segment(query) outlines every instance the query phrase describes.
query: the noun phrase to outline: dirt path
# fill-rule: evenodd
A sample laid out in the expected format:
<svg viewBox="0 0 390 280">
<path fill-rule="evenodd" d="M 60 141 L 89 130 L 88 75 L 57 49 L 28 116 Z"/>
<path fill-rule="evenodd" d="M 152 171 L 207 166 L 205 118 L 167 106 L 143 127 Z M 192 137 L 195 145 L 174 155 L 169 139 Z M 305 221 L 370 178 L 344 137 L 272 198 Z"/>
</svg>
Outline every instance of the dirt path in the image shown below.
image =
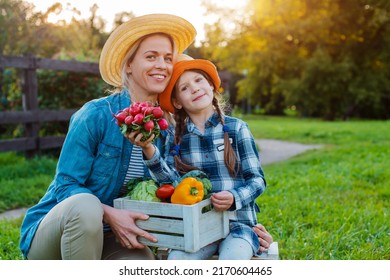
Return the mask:
<svg viewBox="0 0 390 280">
<path fill-rule="evenodd" d="M 256 140 L 256 142 L 260 148 L 260 152 L 261 164 L 265 165 L 281 161 L 286 160 L 294 156 L 309 150 L 322 148 L 322 145 L 308 145 L 291 142 L 276 140 L 262 139 Z M 21 209 L 16 209 L 0 213 L 0 219 L 14 219 L 20 217 L 24 215 L 27 209 L 22 207 Z"/>
<path fill-rule="evenodd" d="M 323 147 L 323 145 L 309 145 L 291 142 L 276 140 L 264 139 L 260 139 L 256 141 L 260 148 L 260 156 L 261 164 L 265 165 L 285 160 L 304 152 L 308 150 L 319 149 Z"/>
</svg>

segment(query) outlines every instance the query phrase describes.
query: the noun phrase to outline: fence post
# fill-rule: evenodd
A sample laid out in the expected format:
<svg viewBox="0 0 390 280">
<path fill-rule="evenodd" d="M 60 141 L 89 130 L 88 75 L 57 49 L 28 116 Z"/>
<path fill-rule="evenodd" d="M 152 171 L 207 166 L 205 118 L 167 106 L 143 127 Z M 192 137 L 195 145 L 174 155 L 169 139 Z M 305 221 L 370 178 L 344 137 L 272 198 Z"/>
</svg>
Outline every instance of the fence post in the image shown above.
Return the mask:
<svg viewBox="0 0 390 280">
<path fill-rule="evenodd" d="M 27 55 L 29 62 L 29 67 L 23 71 L 22 77 L 23 103 L 23 111 L 30 111 L 34 114 L 39 114 L 38 93 L 38 83 L 36 70 L 37 68 L 36 58 L 32 55 Z M 39 149 L 39 135 L 40 125 L 38 121 L 33 123 L 25 123 L 25 133 L 26 137 L 33 138 L 35 143 L 35 148 L 32 150 L 26 150 L 26 157 L 33 157 Z"/>
</svg>

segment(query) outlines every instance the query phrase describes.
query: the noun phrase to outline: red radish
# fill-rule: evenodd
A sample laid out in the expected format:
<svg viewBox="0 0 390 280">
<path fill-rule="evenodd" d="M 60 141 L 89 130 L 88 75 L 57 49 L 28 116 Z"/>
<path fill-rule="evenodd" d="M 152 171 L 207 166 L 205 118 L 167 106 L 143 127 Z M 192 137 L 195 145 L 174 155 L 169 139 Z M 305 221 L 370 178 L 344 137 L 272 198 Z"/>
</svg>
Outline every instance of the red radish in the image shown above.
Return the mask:
<svg viewBox="0 0 390 280">
<path fill-rule="evenodd" d="M 127 114 L 123 111 L 122 111 L 116 115 L 115 114 L 115 118 L 119 121 L 117 122 L 123 123 L 125 119 L 127 116 Z"/>
<path fill-rule="evenodd" d="M 146 108 L 151 107 L 151 106 L 152 105 L 147 102 L 141 102 L 139 106 L 141 111 L 142 112 L 144 113 Z"/>
<path fill-rule="evenodd" d="M 143 124 L 144 115 L 142 113 L 138 113 L 138 114 L 134 116 L 134 123 L 142 125 L 140 124 Z"/>
<path fill-rule="evenodd" d="M 132 125 L 132 123 L 134 119 L 135 118 L 131 115 L 130 115 L 126 117 L 124 121 L 126 125 Z"/>
<path fill-rule="evenodd" d="M 130 107 L 129 110 L 130 114 L 133 116 L 135 116 L 141 112 L 141 110 L 140 106 L 136 105 L 134 105 Z"/>
<path fill-rule="evenodd" d="M 141 107 L 151 107 L 152 106 L 150 102 L 146 101 L 142 102 L 139 104 Z"/>
<path fill-rule="evenodd" d="M 120 111 L 115 115 L 116 123 L 119 127 L 122 134 L 124 135 L 133 131 L 136 131 L 143 134 L 141 141 L 145 141 L 147 139 L 153 134 L 156 140 L 159 136 L 161 131 L 167 129 L 169 125 L 167 121 L 164 117 L 164 113 L 160 106 L 153 106 L 151 102 L 134 102 L 128 107 Z"/>
<path fill-rule="evenodd" d="M 169 125 L 167 121 L 168 120 L 161 118 L 163 119 L 158 120 L 157 122 L 161 130 L 165 130 L 167 129 Z"/>
<path fill-rule="evenodd" d="M 124 111 L 128 116 L 130 114 L 130 110 L 129 112 L 130 108 L 131 107 L 126 107 L 128 108 L 123 109 L 123 113 Z"/>
<path fill-rule="evenodd" d="M 147 116 L 147 115 L 151 115 L 154 110 L 153 107 L 146 107 L 144 111 L 144 115 Z"/>
<path fill-rule="evenodd" d="M 151 120 L 147 121 L 144 125 L 144 129 L 149 132 L 151 132 L 153 130 L 154 126 L 154 122 Z"/>
<path fill-rule="evenodd" d="M 162 115 L 164 114 L 162 109 L 159 107 L 154 107 L 152 111 L 154 118 L 159 119 L 164 116 Z"/>
</svg>

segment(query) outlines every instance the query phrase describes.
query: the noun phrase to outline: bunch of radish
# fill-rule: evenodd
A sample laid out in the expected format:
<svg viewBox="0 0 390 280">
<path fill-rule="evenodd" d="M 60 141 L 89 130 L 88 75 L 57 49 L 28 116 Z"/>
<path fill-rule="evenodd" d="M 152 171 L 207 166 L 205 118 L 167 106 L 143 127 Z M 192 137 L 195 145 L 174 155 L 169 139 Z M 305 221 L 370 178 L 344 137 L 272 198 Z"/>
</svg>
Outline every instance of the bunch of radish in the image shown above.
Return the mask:
<svg viewBox="0 0 390 280">
<path fill-rule="evenodd" d="M 140 131 L 143 135 L 141 141 L 145 141 L 147 139 L 153 134 L 155 135 L 154 140 L 159 136 L 161 130 L 165 130 L 168 128 L 168 124 L 167 120 L 163 117 L 164 113 L 160 106 L 154 106 L 148 102 L 135 102 L 128 107 L 120 111 L 114 115 L 117 124 L 120 128 L 122 134 L 124 135 L 133 131 Z"/>
</svg>

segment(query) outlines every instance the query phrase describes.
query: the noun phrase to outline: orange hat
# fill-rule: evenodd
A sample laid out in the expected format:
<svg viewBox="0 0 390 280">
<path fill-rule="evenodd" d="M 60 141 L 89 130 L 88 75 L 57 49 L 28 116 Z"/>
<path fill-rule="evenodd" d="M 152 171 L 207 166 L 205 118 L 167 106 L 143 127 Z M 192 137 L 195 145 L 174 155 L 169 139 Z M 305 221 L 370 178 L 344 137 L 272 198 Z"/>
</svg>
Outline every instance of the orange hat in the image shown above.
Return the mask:
<svg viewBox="0 0 390 280">
<path fill-rule="evenodd" d="M 162 109 L 166 110 L 174 114 L 175 109 L 172 103 L 171 96 L 174 87 L 177 81 L 184 72 L 190 70 L 201 70 L 208 74 L 212 81 L 215 90 L 219 90 L 221 82 L 216 66 L 211 62 L 207 60 L 199 59 L 194 59 L 187 55 L 181 54 L 178 58 L 179 61 L 174 65 L 172 76 L 167 86 L 163 92 L 159 96 L 159 103 Z"/>
</svg>

